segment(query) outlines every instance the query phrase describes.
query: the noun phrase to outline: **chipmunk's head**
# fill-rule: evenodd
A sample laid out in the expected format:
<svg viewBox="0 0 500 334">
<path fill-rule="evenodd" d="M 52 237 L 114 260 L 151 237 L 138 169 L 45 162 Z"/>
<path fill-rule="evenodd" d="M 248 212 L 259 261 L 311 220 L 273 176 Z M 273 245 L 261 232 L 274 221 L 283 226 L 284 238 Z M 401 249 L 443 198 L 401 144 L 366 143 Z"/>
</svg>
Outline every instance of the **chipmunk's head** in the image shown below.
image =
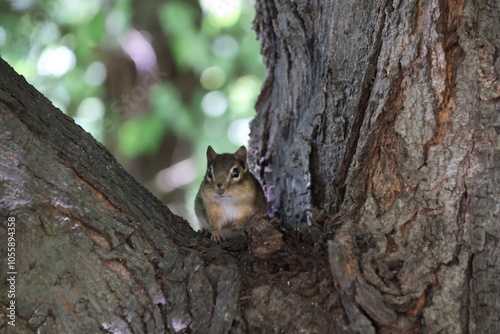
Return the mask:
<svg viewBox="0 0 500 334">
<path fill-rule="evenodd" d="M 233 154 L 227 153 L 217 154 L 211 146 L 208 146 L 207 153 L 207 171 L 205 177 L 206 181 L 211 185 L 216 195 L 222 198 L 236 195 L 235 189 L 241 186 L 242 182 L 245 178 L 248 172 L 247 157 L 247 150 L 243 145 Z"/>
</svg>

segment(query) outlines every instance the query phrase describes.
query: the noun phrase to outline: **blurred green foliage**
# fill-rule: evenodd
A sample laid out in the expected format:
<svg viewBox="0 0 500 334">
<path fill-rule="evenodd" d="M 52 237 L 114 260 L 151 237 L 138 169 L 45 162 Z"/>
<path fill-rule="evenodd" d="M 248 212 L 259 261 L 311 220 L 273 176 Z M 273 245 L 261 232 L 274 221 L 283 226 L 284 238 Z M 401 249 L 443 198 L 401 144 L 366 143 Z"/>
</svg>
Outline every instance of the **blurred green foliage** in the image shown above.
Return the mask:
<svg viewBox="0 0 500 334">
<path fill-rule="evenodd" d="M 106 69 L 99 57 L 99 47 L 115 39 L 124 32 L 129 21 L 124 18 L 122 28 L 113 35 L 106 28 L 107 13 L 111 14 L 115 11 L 119 11 L 124 15 L 125 11 L 118 6 L 104 10 L 104 3 L 97 0 L 78 2 L 59 0 L 36 1 L 32 0 L 10 0 L 0 2 L 0 54 L 13 68 L 50 99 L 54 105 L 77 120 L 81 120 L 82 125 L 99 140 L 103 140 L 102 127 L 105 111 L 101 108 L 91 112 L 84 110 L 86 99 L 91 98 L 98 101 L 103 105 L 103 85 L 106 78 Z M 92 75 L 92 71 L 100 71 L 100 76 Z"/>
<path fill-rule="evenodd" d="M 193 88 L 191 101 L 184 101 L 177 87 L 167 80 L 154 86 L 148 99 L 151 110 L 147 113 L 124 121 L 119 117 L 110 117 L 112 101 L 107 101 L 105 87 L 106 69 L 102 54 L 111 49 L 120 49 L 120 41 L 131 28 L 132 1 L 108 1 L 92 0 L 80 1 L 58 0 L 3 0 L 0 4 L 0 55 L 59 108 L 72 117 L 98 140 L 105 143 L 107 129 L 118 127 L 117 140 L 120 152 L 129 157 L 155 153 L 163 136 L 170 130 L 180 138 L 192 141 L 196 150 L 205 151 L 207 140 L 224 150 L 231 150 L 244 143 L 246 137 L 245 122 L 255 114 L 253 109 L 263 77 L 263 69 L 258 51 L 258 43 L 251 28 L 251 21 L 254 15 L 253 1 L 233 0 L 200 0 L 201 11 L 184 1 L 164 1 L 157 14 L 178 70 L 193 73 L 200 78 L 198 86 Z"/>
<path fill-rule="evenodd" d="M 133 4 L 132 0 L 89 0 L 81 1 L 59 0 L 0 0 L 0 55 L 50 100 L 106 146 L 111 139 L 121 155 L 131 158 L 143 155 L 154 155 L 158 150 L 165 135 L 170 133 L 181 139 L 192 141 L 196 165 L 200 170 L 204 169 L 206 147 L 208 143 L 222 151 L 233 151 L 248 140 L 248 122 L 254 115 L 254 107 L 264 75 L 258 44 L 251 26 L 254 15 L 254 1 L 242 0 L 199 0 L 199 6 L 194 6 L 187 1 L 168 0 L 159 5 L 159 10 L 151 12 L 158 18 L 163 34 L 162 42 L 169 44 L 177 72 L 191 73 L 200 80 L 187 96 L 169 80 L 168 74 L 148 88 L 148 112 L 123 118 L 119 109 L 126 101 L 109 101 L 106 81 L 108 72 L 105 54 L 116 51 L 126 54 L 121 42 L 133 28 Z"/>
</svg>

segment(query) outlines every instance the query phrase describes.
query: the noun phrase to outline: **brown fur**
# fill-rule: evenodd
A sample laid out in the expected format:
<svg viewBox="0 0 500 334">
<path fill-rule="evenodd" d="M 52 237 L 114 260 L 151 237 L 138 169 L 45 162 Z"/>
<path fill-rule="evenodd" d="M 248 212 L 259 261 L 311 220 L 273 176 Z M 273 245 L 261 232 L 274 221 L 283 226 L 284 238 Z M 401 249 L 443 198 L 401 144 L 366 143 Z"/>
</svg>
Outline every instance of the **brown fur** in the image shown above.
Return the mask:
<svg viewBox="0 0 500 334">
<path fill-rule="evenodd" d="M 257 180 L 248 169 L 246 148 L 242 146 L 233 154 L 217 154 L 210 145 L 207 150 L 207 171 L 195 200 L 195 212 L 200 222 L 201 228 L 210 232 L 212 239 L 218 242 L 222 239 L 235 237 L 242 234 L 246 224 L 256 217 L 267 213 L 267 202 L 262 188 Z M 234 177 L 233 173 L 234 169 L 238 169 L 238 176 Z"/>
</svg>

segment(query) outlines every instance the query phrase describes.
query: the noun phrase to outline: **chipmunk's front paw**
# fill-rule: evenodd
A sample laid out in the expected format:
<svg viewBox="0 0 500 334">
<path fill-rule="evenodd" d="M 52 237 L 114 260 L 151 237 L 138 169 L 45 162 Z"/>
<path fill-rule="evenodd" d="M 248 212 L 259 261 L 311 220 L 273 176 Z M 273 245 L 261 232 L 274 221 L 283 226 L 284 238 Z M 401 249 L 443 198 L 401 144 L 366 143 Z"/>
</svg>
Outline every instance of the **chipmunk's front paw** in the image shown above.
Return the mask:
<svg viewBox="0 0 500 334">
<path fill-rule="evenodd" d="M 243 230 L 245 226 L 245 222 L 243 221 L 235 221 L 237 222 L 233 222 L 231 226 L 231 230 L 234 232 L 238 232 Z"/>
<path fill-rule="evenodd" d="M 211 240 L 216 242 L 219 243 L 220 243 L 225 240 L 222 235 L 221 231 L 217 230 L 216 230 L 214 231 L 213 231 L 211 236 Z"/>
<path fill-rule="evenodd" d="M 208 229 L 203 228 L 197 231 L 197 232 L 203 236 L 205 237 L 209 237 L 210 235 L 210 233 Z"/>
</svg>

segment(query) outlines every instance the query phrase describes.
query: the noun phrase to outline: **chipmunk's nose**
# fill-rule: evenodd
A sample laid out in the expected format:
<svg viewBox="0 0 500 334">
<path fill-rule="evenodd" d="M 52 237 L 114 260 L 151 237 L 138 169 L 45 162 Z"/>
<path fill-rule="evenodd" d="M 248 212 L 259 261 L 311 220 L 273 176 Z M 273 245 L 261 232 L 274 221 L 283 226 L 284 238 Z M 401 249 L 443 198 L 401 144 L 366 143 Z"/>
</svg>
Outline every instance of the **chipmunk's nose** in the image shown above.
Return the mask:
<svg viewBox="0 0 500 334">
<path fill-rule="evenodd" d="M 225 189 L 223 188 L 221 183 L 218 183 L 217 186 L 217 192 L 220 196 L 221 195 L 224 193 Z"/>
</svg>

